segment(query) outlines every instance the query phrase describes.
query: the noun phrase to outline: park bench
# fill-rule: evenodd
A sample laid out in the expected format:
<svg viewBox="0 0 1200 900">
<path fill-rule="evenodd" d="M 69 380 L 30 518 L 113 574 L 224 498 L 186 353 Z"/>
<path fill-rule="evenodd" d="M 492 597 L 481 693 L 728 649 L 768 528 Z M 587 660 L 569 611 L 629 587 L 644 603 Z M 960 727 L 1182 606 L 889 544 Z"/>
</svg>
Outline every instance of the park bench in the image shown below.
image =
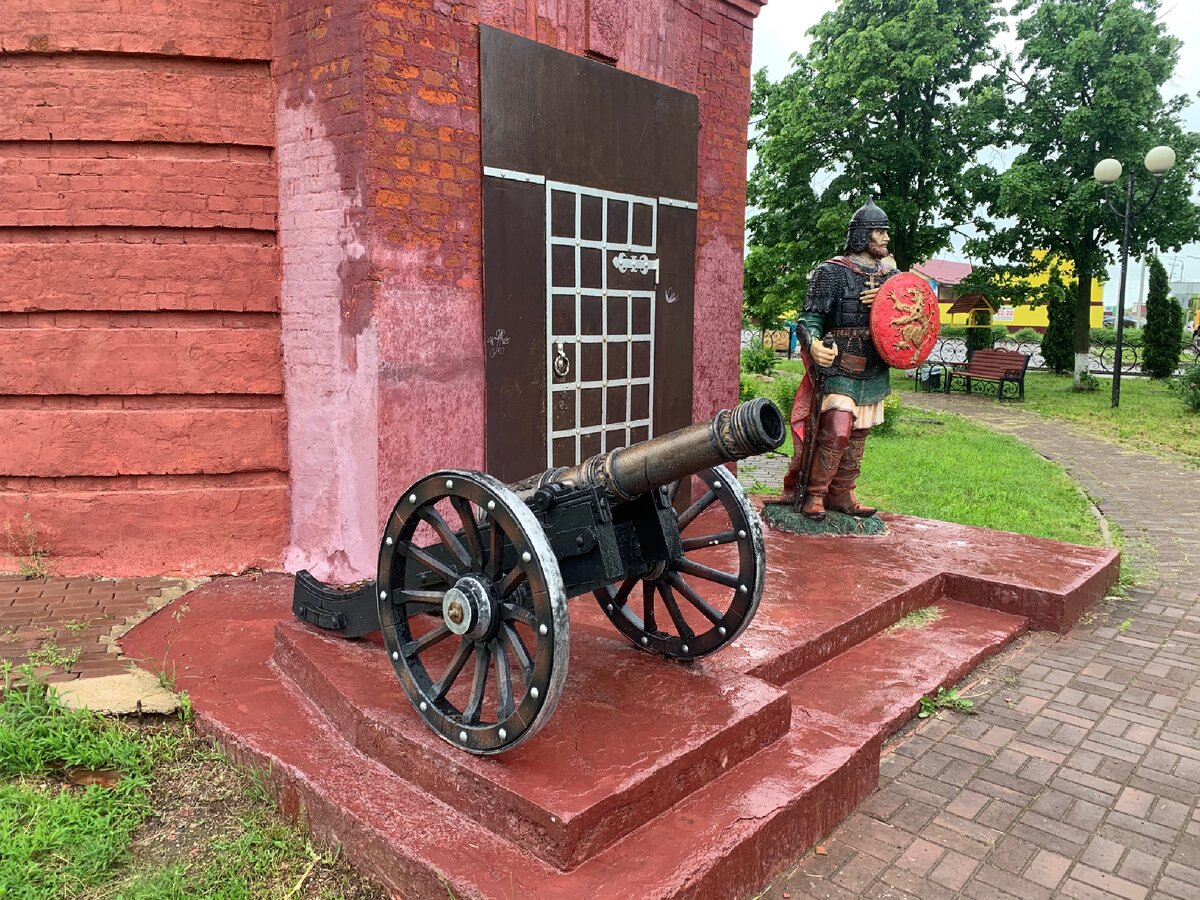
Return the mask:
<svg viewBox="0 0 1200 900">
<path fill-rule="evenodd" d="M 1024 400 L 1024 380 L 1030 357 L 1017 351 L 997 349 L 981 349 L 974 352 L 966 363 L 953 363 L 945 372 L 944 392 L 949 394 L 956 383 L 970 394 L 973 382 L 996 383 L 997 400 L 1004 400 L 1005 385 L 1015 386 L 1017 398 Z"/>
</svg>

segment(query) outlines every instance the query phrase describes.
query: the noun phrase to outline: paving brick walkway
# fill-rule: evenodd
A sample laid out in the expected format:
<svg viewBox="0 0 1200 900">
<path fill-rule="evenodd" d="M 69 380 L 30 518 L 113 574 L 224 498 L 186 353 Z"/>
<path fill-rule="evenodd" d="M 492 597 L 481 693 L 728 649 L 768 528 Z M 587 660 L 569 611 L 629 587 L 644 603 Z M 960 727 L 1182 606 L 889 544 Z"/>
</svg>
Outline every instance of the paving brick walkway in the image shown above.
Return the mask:
<svg viewBox="0 0 1200 900">
<path fill-rule="evenodd" d="M 1125 600 L 1106 601 L 1067 636 L 1033 634 L 971 685 L 980 714 L 968 716 L 945 712 L 900 735 L 884 752 L 879 789 L 819 847 L 763 891 L 762 897 L 879 898 L 1093 898 L 1200 898 L 1200 617 L 1200 473 L 1149 454 L 1119 448 L 1065 425 L 988 400 L 904 393 L 904 402 L 957 412 L 1018 437 L 1071 472 L 1108 519 L 1125 531 L 1127 557 L 1141 574 L 1141 582 Z M 743 475 L 743 480 L 768 482 L 782 473 L 782 461 L 773 461 Z"/>
<path fill-rule="evenodd" d="M 175 580 L 158 578 L 115 580 L 81 578 L 63 579 L 28 579 L 15 575 L 0 575 L 0 660 L 7 660 L 15 666 L 32 663 L 38 676 L 51 683 L 85 677 L 124 673 L 131 662 L 120 656 L 114 639 L 180 592 L 187 583 Z"/>
</svg>

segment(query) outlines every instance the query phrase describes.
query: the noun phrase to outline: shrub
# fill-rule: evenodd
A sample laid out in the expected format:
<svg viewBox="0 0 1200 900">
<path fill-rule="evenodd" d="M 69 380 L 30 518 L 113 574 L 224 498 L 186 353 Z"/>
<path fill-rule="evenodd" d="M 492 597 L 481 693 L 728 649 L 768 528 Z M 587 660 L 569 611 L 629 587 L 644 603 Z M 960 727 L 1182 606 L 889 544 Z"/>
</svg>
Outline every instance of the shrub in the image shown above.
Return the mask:
<svg viewBox="0 0 1200 900">
<path fill-rule="evenodd" d="M 1074 329 L 1075 325 L 1075 305 L 1073 291 L 1055 275 L 1048 283 L 1044 291 L 1048 314 L 1048 328 L 1041 341 L 1041 351 L 1047 367 L 1056 374 L 1066 374 L 1074 371 L 1075 359 Z"/>
<path fill-rule="evenodd" d="M 775 351 L 769 347 L 764 346 L 760 338 L 755 338 L 741 353 L 741 370 L 746 373 L 762 375 L 768 375 L 774 370 L 777 360 Z"/>
<path fill-rule="evenodd" d="M 1076 390 L 1082 392 L 1093 392 L 1098 390 L 1100 386 L 1099 380 L 1090 372 L 1084 372 L 1079 375 Z"/>
<path fill-rule="evenodd" d="M 1177 393 L 1189 409 L 1196 412 L 1200 412 L 1200 361 L 1187 366 L 1182 375 L 1170 382 L 1171 389 Z"/>
<path fill-rule="evenodd" d="M 900 395 L 896 392 L 892 392 L 884 399 L 884 409 L 885 417 L 883 422 L 872 429 L 873 434 L 884 436 L 893 434 L 898 420 L 903 414 L 903 407 Z"/>
<path fill-rule="evenodd" d="M 800 379 L 792 377 L 783 376 L 778 378 L 771 387 L 770 397 L 775 403 L 783 414 L 786 422 L 790 417 L 796 393 L 799 387 Z"/>
<path fill-rule="evenodd" d="M 757 379 L 743 372 L 740 376 L 739 402 L 744 402 L 753 399 L 757 396 L 758 383 Z"/>
<path fill-rule="evenodd" d="M 1008 339 L 1015 342 L 1036 342 L 1040 343 L 1042 340 L 1042 334 L 1030 327 L 1024 327 L 1008 335 Z"/>
<path fill-rule="evenodd" d="M 978 327 L 967 329 L 967 348 L 969 352 L 981 349 L 989 349 L 993 347 L 996 340 L 996 328 Z"/>
<path fill-rule="evenodd" d="M 1090 341 L 1093 346 L 1108 347 L 1115 346 L 1116 340 L 1115 328 L 1090 328 Z M 1128 327 L 1123 330 L 1123 346 L 1140 347 L 1145 343 L 1142 329 Z"/>
<path fill-rule="evenodd" d="M 1145 351 L 1142 364 L 1144 370 L 1153 378 L 1162 379 L 1171 376 L 1179 364 L 1181 350 L 1179 341 L 1183 324 L 1183 311 L 1179 304 L 1171 297 L 1167 274 L 1157 256 L 1151 256 L 1149 262 L 1150 273 L 1145 328 Z"/>
</svg>

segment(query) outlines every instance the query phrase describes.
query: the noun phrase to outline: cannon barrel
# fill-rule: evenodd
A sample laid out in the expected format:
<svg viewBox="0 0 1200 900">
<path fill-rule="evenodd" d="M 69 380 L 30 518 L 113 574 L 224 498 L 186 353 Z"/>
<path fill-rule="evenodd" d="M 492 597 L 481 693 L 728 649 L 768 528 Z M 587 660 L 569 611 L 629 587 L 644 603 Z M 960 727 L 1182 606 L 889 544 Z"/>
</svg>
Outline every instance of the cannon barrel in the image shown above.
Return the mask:
<svg viewBox="0 0 1200 900">
<path fill-rule="evenodd" d="M 539 488 L 552 483 L 602 485 L 612 502 L 623 502 L 722 463 L 740 460 L 778 448 L 785 440 L 784 417 L 774 403 L 764 397 L 741 403 L 732 410 L 722 410 L 712 419 L 634 445 L 594 456 L 575 466 L 555 468 L 509 485 L 525 501 Z"/>
</svg>

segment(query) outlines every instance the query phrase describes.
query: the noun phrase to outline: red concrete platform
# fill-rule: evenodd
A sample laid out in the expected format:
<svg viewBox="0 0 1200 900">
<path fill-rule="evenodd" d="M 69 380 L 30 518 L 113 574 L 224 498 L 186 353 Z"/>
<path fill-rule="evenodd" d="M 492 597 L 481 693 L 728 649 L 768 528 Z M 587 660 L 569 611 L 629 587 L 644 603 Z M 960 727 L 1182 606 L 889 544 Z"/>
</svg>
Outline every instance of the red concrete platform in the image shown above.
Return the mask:
<svg viewBox="0 0 1200 900">
<path fill-rule="evenodd" d="M 571 867 L 641 825 L 787 733 L 792 709 L 787 693 L 760 680 L 731 673 L 710 674 L 689 666 L 663 665 L 661 659 L 636 651 L 619 633 L 594 634 L 583 628 L 573 633 L 568 680 L 552 722 L 549 739 L 491 758 L 457 752 L 414 715 L 381 646 L 364 641 L 347 647 L 344 640 L 318 633 L 304 623 L 283 621 L 277 625 L 274 663 L 304 694 L 311 697 L 352 746 L 504 838 L 524 844 L 530 852 L 561 868 Z M 589 772 L 587 780 L 561 777 L 574 770 Z M 637 735 L 637 741 L 609 740 L 606 736 Z"/>
<path fill-rule="evenodd" d="M 913 519 L 890 519 L 891 534 L 882 538 L 804 538 L 768 532 L 768 585 L 756 620 L 734 645 L 696 664 L 680 664 L 641 653 L 615 632 L 589 597 L 572 601 L 571 667 L 558 709 L 538 736 L 507 754 L 483 759 L 461 752 L 432 735 L 410 709 L 378 644 L 335 640 L 290 619 L 291 579 L 281 575 L 218 580 L 186 596 L 188 611 L 178 621 L 167 608 L 125 638 L 126 653 L 175 663 L 178 688 L 190 691 L 200 724 L 246 761 L 270 767 L 285 810 L 305 816 L 318 840 L 340 842 L 353 860 L 404 897 L 519 897 L 732 897 L 750 892 L 831 828 L 875 787 L 881 740 L 909 717 L 922 696 L 959 678 L 1029 624 L 1064 629 L 1116 580 L 1117 553 Z M 904 613 L 934 603 L 943 610 L 940 620 L 922 629 L 887 630 Z"/>
</svg>

